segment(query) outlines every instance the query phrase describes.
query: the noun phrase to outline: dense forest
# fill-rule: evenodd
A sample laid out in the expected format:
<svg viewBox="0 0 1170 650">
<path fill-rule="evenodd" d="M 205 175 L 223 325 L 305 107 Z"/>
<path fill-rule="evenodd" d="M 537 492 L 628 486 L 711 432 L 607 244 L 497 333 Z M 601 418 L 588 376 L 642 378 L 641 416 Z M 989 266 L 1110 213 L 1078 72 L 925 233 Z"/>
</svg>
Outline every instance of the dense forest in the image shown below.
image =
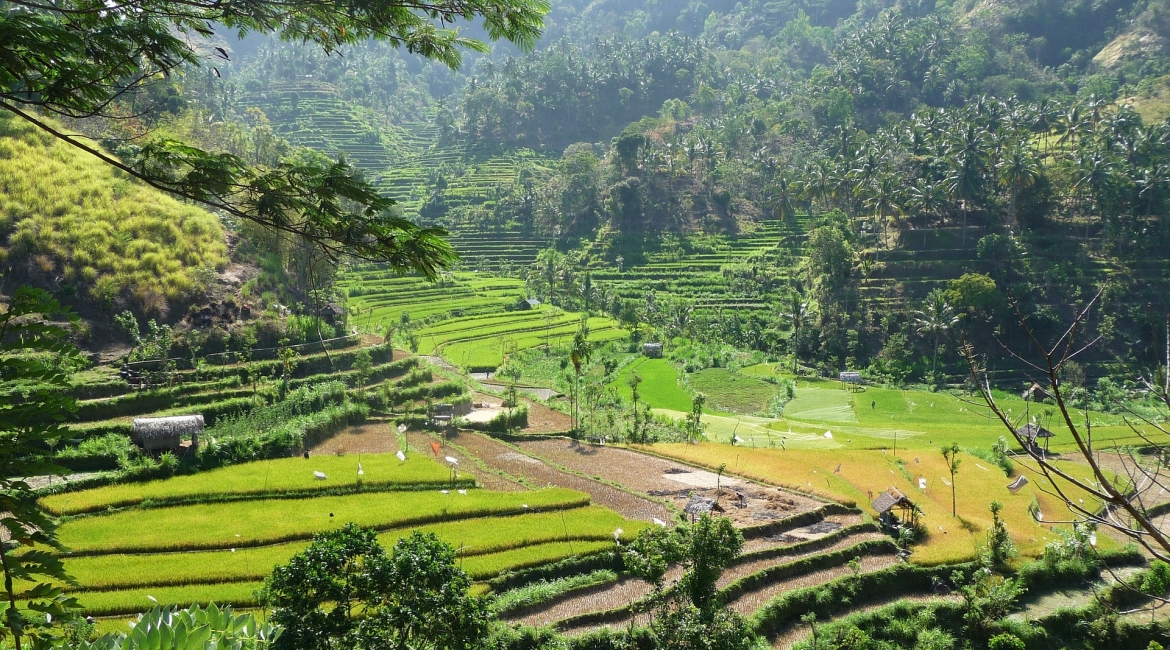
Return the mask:
<svg viewBox="0 0 1170 650">
<path fill-rule="evenodd" d="M 995 351 L 994 338 L 1018 335 L 1016 303 L 1042 335 L 1057 332 L 1072 306 L 1103 288 L 1102 344 L 1091 352 L 1091 375 L 1122 379 L 1151 370 L 1164 354 L 1170 198 L 1167 58 L 1162 49 L 1165 8 L 1157 2 L 1033 2 L 1014 5 L 814 2 L 565 2 L 554 3 L 531 54 L 506 41 L 467 55 L 459 69 L 372 40 L 330 51 L 274 40 L 216 36 L 204 45 L 224 53 L 216 68 L 195 68 L 122 101 L 130 119 L 81 124 L 126 161 L 146 150 L 137 130 L 201 143 L 259 165 L 336 155 L 356 165 L 406 216 L 459 235 L 494 232 L 525 239 L 546 252 L 535 262 L 532 247 L 464 257 L 463 265 L 526 279 L 530 293 L 571 309 L 588 308 L 651 324 L 651 330 L 791 356 L 825 372 L 856 366 L 892 380 L 960 381 L 963 371 L 953 344 L 943 345 L 940 376 L 921 313 L 930 305 L 961 316 L 957 328 L 1012 376 L 1013 362 Z M 266 259 L 252 286 L 271 303 L 339 302 L 330 265 L 244 222 L 236 229 L 235 260 Z M 152 316 L 172 312 L 125 281 L 109 278 L 46 246 L 10 245 L 10 260 L 25 259 L 28 277 Z M 772 236 L 775 245 L 681 281 L 654 269 L 711 257 L 724 242 Z M 791 304 L 806 304 L 812 328 L 793 325 Z M 199 289 L 189 282 L 167 299 L 198 302 Z M 8 219 L 13 233 L 23 229 L 18 210 Z"/>
<path fill-rule="evenodd" d="M 357 45 L 336 53 L 274 41 L 221 42 L 231 60 L 172 83 L 159 129 L 205 141 L 262 163 L 305 147 L 350 159 L 410 217 L 460 233 L 500 232 L 545 242 L 541 261 L 506 248 L 463 264 L 527 279 L 531 293 L 563 305 L 641 317 L 665 335 L 704 338 L 774 354 L 793 354 L 825 372 L 859 366 L 896 381 L 962 379 L 955 345 L 943 345 L 942 376 L 927 378 L 934 339 L 921 316 L 929 305 L 960 315 L 963 335 L 998 359 L 993 338 L 1018 336 L 1014 302 L 1042 334 L 1057 332 L 1073 304 L 1104 288 L 1103 344 L 1093 351 L 1090 374 L 1124 379 L 1153 368 L 1164 353 L 1170 157 L 1161 4 L 1147 3 L 915 4 L 693 1 L 688 3 L 554 3 L 536 51 L 525 55 L 508 43 L 468 56 L 458 71 L 382 44 Z M 761 233 L 781 223 L 774 249 L 726 262 L 703 292 L 688 291 L 650 270 L 654 264 L 697 259 L 725 242 Z M 791 304 L 805 304 L 814 327 L 793 327 Z M 1012 361 L 1000 359 L 1010 378 Z"/>
</svg>

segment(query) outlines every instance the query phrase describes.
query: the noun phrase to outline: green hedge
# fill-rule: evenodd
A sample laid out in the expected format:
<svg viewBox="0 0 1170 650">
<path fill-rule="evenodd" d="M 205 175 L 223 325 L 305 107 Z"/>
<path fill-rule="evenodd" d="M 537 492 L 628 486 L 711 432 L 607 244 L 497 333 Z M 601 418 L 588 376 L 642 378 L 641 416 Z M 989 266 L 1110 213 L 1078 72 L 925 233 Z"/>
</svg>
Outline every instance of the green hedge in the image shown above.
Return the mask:
<svg viewBox="0 0 1170 650">
<path fill-rule="evenodd" d="M 462 394 L 466 389 L 465 383 L 457 380 L 453 380 L 439 383 L 418 385 L 400 389 L 396 386 L 392 385 L 385 387 L 383 392 L 386 402 L 391 405 L 396 405 L 423 400 L 429 397 L 436 400 L 449 396 Z"/>
<path fill-rule="evenodd" d="M 371 384 L 402 375 L 418 365 L 418 360 L 415 356 L 372 366 L 370 377 L 366 380 Z M 344 371 L 326 372 L 289 380 L 289 386 L 294 388 L 314 384 L 323 381 L 343 381 L 351 388 L 356 388 L 356 373 L 351 369 Z"/>
<path fill-rule="evenodd" d="M 383 344 L 368 347 L 336 352 L 328 354 L 318 353 L 298 357 L 292 374 L 293 378 L 304 378 L 316 375 L 348 370 L 352 369 L 353 363 L 359 349 L 369 350 L 372 362 L 376 365 L 392 362 L 393 350 L 391 346 Z M 264 360 L 241 366 L 209 367 L 201 373 L 207 377 L 238 377 L 244 380 L 252 370 L 262 376 L 279 376 L 283 363 L 279 360 Z"/>
<path fill-rule="evenodd" d="M 201 468 L 208 469 L 248 461 L 291 456 L 317 444 L 348 426 L 365 420 L 369 410 L 365 403 L 345 402 L 311 414 L 298 416 L 277 426 L 256 432 L 252 435 L 238 434 L 208 440 L 199 448 L 198 463 Z"/>
<path fill-rule="evenodd" d="M 1095 581 L 1099 576 L 1101 567 L 1136 566 L 1145 564 L 1146 558 L 1134 547 L 1102 552 L 1096 556 L 1080 560 L 1070 559 L 1054 562 L 1043 558 L 1023 565 L 1017 575 L 1024 585 L 1031 588 L 1038 587 L 1068 586 L 1079 585 L 1087 581 Z"/>
<path fill-rule="evenodd" d="M 528 423 L 528 406 L 523 405 L 514 409 L 501 411 L 498 415 L 488 422 L 475 422 L 461 421 L 460 426 L 476 430 L 502 433 L 527 427 Z"/>
<path fill-rule="evenodd" d="M 971 564 L 931 567 L 922 567 L 906 564 L 901 564 L 883 570 L 844 577 L 817 586 L 790 591 L 766 604 L 751 617 L 754 628 L 763 636 L 772 637 L 801 622 L 799 617 L 814 612 L 820 620 L 828 619 L 868 601 L 884 600 L 898 596 L 931 592 L 936 579 L 948 584 L 953 571 L 960 569 L 972 570 L 975 565 Z"/>
<path fill-rule="evenodd" d="M 515 571 L 510 571 L 488 581 L 487 584 L 497 593 L 525 586 L 537 582 L 554 580 L 604 569 L 619 572 L 625 568 L 620 554 L 612 551 L 604 551 L 596 554 L 568 558 L 551 564 Z"/>
<path fill-rule="evenodd" d="M 137 392 L 106 400 L 80 403 L 75 416 L 82 421 L 98 421 L 136 415 L 150 414 L 161 410 L 212 403 L 251 394 L 252 388 L 235 388 L 231 390 L 214 390 L 205 392 L 184 394 L 180 387 Z M 238 386 L 238 380 L 234 379 L 228 380 Z"/>
<path fill-rule="evenodd" d="M 853 546 L 830 553 L 818 554 L 788 563 L 775 565 L 734 581 L 720 591 L 719 598 L 724 602 L 728 602 L 746 593 L 788 578 L 842 565 L 854 558 L 886 553 L 895 554 L 899 547 L 890 539 L 881 539 L 861 542 Z"/>
</svg>

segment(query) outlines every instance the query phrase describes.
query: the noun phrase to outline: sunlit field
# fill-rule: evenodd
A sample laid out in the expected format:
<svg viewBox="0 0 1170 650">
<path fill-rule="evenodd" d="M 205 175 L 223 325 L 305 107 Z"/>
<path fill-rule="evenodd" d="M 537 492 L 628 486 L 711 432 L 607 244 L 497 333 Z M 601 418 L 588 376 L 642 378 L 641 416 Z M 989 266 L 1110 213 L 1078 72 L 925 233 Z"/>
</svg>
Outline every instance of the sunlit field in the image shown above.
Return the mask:
<svg viewBox="0 0 1170 650">
<path fill-rule="evenodd" d="M 1032 483 L 1013 495 L 1006 487 L 1013 481 L 994 465 L 964 452 L 954 483 L 958 517 L 952 517 L 950 477 L 940 451 L 926 448 L 900 449 L 896 457 L 889 451 L 840 449 L 765 449 L 710 443 L 696 445 L 662 444 L 650 446 L 649 451 L 715 469 L 725 462 L 727 472 L 859 506 L 871 516 L 877 515 L 869 503 L 887 488 L 896 487 L 921 508 L 927 533 L 925 541 L 915 548 L 911 561 L 923 564 L 939 564 L 975 558 L 992 522 L 989 505 L 994 500 L 1004 504 L 1003 517 L 1022 555 L 1037 556 L 1056 535 L 1030 514 L 1036 506 L 1047 522 L 1068 518 L 1067 507 L 1040 489 L 1041 479 L 1027 463 L 1016 462 L 1017 472 L 1026 475 Z M 1087 467 L 1062 462 L 1063 469 L 1076 476 L 1087 475 Z M 918 489 L 919 479 L 926 478 L 926 490 Z"/>
</svg>

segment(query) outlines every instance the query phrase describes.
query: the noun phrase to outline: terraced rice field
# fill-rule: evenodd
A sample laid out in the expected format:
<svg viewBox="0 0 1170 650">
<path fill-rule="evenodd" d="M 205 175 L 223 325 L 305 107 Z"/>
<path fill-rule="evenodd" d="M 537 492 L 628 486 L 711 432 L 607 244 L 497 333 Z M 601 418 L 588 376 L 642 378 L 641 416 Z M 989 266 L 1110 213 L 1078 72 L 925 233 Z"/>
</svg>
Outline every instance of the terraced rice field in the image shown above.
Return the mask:
<svg viewBox="0 0 1170 650">
<path fill-rule="evenodd" d="M 56 505 L 91 510 L 104 503 L 122 506 L 122 510 L 103 510 L 66 519 L 59 531 L 60 540 L 71 549 L 65 565 L 80 583 L 70 588 L 90 615 L 119 615 L 144 610 L 154 603 L 187 605 L 193 602 L 214 602 L 246 606 L 256 604 L 254 593 L 276 564 L 283 563 L 305 547 L 313 534 L 351 522 L 380 529 L 379 540 L 387 546 L 414 530 L 432 532 L 455 547 L 462 566 L 476 580 L 486 580 L 504 572 L 612 549 L 616 529 L 627 540 L 646 524 L 630 520 L 609 509 L 589 503 L 589 495 L 558 487 L 502 493 L 471 487 L 447 487 L 325 495 L 291 489 L 283 498 L 257 498 L 266 476 L 269 484 L 296 487 L 319 466 L 343 473 L 357 466 L 353 455 L 252 463 L 201 474 L 145 484 L 148 494 L 164 500 L 183 497 L 196 503 L 166 506 L 162 500 L 125 501 L 123 485 L 78 492 Z M 366 475 L 414 481 L 417 477 L 451 480 L 448 468 L 413 453 L 407 464 L 392 456 L 362 455 Z M 390 482 L 380 485 L 382 491 L 420 485 Z M 236 490 L 226 502 L 217 489 Z M 409 467 L 412 463 L 429 464 L 435 471 Z"/>
<path fill-rule="evenodd" d="M 859 570 L 863 572 L 875 571 L 893 565 L 897 560 L 888 549 L 888 542 L 874 547 L 873 542 L 884 538 L 873 533 L 863 532 L 844 536 L 827 545 L 817 544 L 785 542 L 773 542 L 769 548 L 778 554 L 756 560 L 746 558 L 725 570 L 717 583 L 729 607 L 745 615 L 751 614 L 773 598 L 786 592 L 854 573 L 854 569 L 845 563 L 854 556 L 860 560 Z M 517 621 L 532 625 L 555 624 L 564 634 L 579 635 L 604 627 L 622 628 L 630 624 L 645 625 L 649 620 L 645 613 L 634 614 L 634 605 L 648 597 L 653 590 L 650 584 L 634 579 L 626 579 L 615 583 L 570 594 L 541 608 L 523 613 Z M 666 575 L 664 584 L 669 590 L 682 576 L 681 568 L 673 567 Z M 749 583 L 747 587 L 738 586 L 736 582 Z"/>
<path fill-rule="evenodd" d="M 562 343 L 572 338 L 580 328 L 581 315 L 542 305 L 533 310 L 510 311 L 526 295 L 523 282 L 512 278 L 496 278 L 473 273 L 454 273 L 435 284 L 413 277 L 395 277 L 382 269 L 358 268 L 346 273 L 345 284 L 350 296 L 349 305 L 356 324 L 380 331 L 391 325 L 401 326 L 403 322 L 416 323 L 411 332 L 418 339 L 418 353 L 440 355 L 455 365 L 470 369 L 494 369 L 502 363 L 506 352 Z M 595 317 L 588 319 L 591 341 L 602 341 L 623 338 L 625 334 L 611 318 Z"/>
<path fill-rule="evenodd" d="M 709 468 L 728 461 L 728 472 L 856 505 L 872 516 L 877 516 L 870 504 L 878 494 L 894 486 L 921 508 L 926 534 L 924 542 L 914 547 L 911 562 L 933 565 L 974 559 L 986 530 L 992 523 L 988 506 L 993 499 L 1004 504 L 1002 515 L 1022 555 L 1037 556 L 1056 535 L 1046 526 L 1030 513 L 1034 503 L 1052 520 L 1065 512 L 1063 505 L 1036 484 L 1040 479 L 1021 461 L 1017 466 L 1034 482 L 1013 494 L 1006 487 L 1012 481 L 996 466 L 964 453 L 954 483 L 959 519 L 951 516 L 952 498 L 950 477 L 937 450 L 900 450 L 898 459 L 884 451 L 837 449 L 753 449 L 710 443 L 695 445 L 671 444 L 652 446 L 653 452 Z M 1083 476 L 1087 468 L 1070 462 L 1061 465 L 1070 474 Z M 919 479 L 925 479 L 927 488 L 920 490 Z"/>
</svg>

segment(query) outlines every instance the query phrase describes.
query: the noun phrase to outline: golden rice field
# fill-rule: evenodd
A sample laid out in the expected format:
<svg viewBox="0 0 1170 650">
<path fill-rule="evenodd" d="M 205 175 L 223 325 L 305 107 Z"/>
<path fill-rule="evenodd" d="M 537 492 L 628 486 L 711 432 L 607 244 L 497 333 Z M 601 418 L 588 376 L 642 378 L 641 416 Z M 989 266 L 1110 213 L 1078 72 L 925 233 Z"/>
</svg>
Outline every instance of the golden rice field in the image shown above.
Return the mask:
<svg viewBox="0 0 1170 650">
<path fill-rule="evenodd" d="M 1026 475 L 1032 483 L 1013 495 L 1006 487 L 1012 481 L 996 466 L 963 452 L 954 483 L 958 517 L 952 517 L 950 477 L 940 451 L 933 449 L 902 450 L 897 457 L 879 450 L 747 448 L 714 443 L 693 444 L 658 444 L 648 448 L 652 452 L 710 468 L 726 463 L 726 472 L 856 505 L 872 516 L 876 514 L 869 502 L 884 490 L 894 486 L 921 507 L 927 534 L 924 542 L 915 547 L 911 562 L 932 565 L 969 560 L 976 556 L 993 521 L 988 506 L 994 500 L 1004 504 L 1002 516 L 1020 552 L 1028 556 L 1039 556 L 1045 544 L 1057 537 L 1047 526 L 1036 521 L 1030 512 L 1035 503 L 1046 520 L 1057 520 L 1067 515 L 1067 507 L 1038 487 L 1042 479 L 1025 463 L 1017 462 L 1017 471 Z M 1074 476 L 1087 476 L 1087 467 L 1063 461 L 1062 468 Z M 919 478 L 926 478 L 926 490 L 918 489 Z M 1102 536 L 1101 544 L 1111 543 Z"/>
</svg>

